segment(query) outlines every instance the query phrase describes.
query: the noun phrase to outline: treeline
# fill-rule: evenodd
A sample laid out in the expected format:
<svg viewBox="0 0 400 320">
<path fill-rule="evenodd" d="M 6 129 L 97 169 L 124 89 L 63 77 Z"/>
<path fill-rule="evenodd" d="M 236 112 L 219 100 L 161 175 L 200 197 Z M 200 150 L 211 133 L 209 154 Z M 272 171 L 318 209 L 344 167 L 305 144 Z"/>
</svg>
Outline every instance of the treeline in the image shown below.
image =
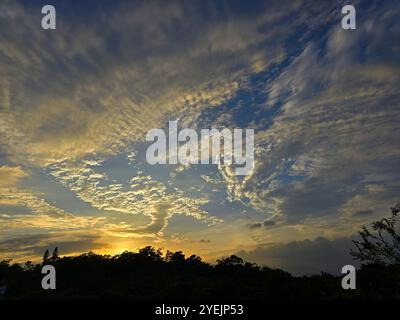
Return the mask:
<svg viewBox="0 0 400 320">
<path fill-rule="evenodd" d="M 233 255 L 229 257 L 219 259 L 215 265 L 203 262 L 199 256 L 193 255 L 186 258 L 182 252 L 169 252 L 164 256 L 160 250 L 156 250 L 152 247 L 145 247 L 136 253 L 127 251 L 116 256 L 100 255 L 91 252 L 77 256 L 59 258 L 56 253 L 50 258 L 46 254 L 44 264 L 52 264 L 56 270 L 57 290 L 43 290 L 41 286 L 42 275 L 41 271 L 42 265 L 29 262 L 22 264 L 13 264 L 9 261 L 0 261 L 0 286 L 7 287 L 3 299 L 169 299 L 193 300 L 198 299 L 235 299 L 242 300 L 265 299 L 269 300 L 283 299 L 400 299 L 400 264 L 389 265 L 374 263 L 362 266 L 357 272 L 357 290 L 343 290 L 341 284 L 341 278 L 326 273 L 310 276 L 294 277 L 289 273 L 279 269 L 273 269 L 244 261 L 239 257 Z"/>
</svg>

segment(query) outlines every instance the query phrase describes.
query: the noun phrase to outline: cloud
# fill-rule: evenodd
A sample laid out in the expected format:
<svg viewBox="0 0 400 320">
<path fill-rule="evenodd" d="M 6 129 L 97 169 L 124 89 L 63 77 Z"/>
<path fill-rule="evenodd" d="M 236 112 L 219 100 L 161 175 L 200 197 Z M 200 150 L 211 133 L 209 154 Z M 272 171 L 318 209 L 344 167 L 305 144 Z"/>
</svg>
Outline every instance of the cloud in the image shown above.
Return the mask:
<svg viewBox="0 0 400 320">
<path fill-rule="evenodd" d="M 106 217 L 78 216 L 57 207 L 43 199 L 43 194 L 38 194 L 29 189 L 18 186 L 18 182 L 22 177 L 26 177 L 27 173 L 23 171 L 20 167 L 10 167 L 2 166 L 0 170 L 0 230 L 7 233 L 11 230 L 35 228 L 48 229 L 72 229 L 93 227 L 98 226 L 106 221 Z"/>
<path fill-rule="evenodd" d="M 212 242 L 208 239 L 201 239 L 197 242 L 202 243 L 209 243 Z"/>
<path fill-rule="evenodd" d="M 266 220 L 265 222 L 259 223 L 247 224 L 247 227 L 251 230 L 264 228 L 268 228 L 276 225 L 276 222 L 271 220 Z"/>
<path fill-rule="evenodd" d="M 355 212 L 354 211 L 353 216 L 368 216 L 374 213 L 372 212 L 374 211 L 368 210 L 360 210 Z"/>
<path fill-rule="evenodd" d="M 382 5 L 375 13 L 368 6 L 365 13 L 366 23 L 360 24 L 356 33 L 346 32 L 335 25 L 326 29 L 326 39 L 318 38 L 307 43 L 302 51 L 276 78 L 269 82 L 266 88 L 267 96 L 265 111 L 277 109 L 272 124 L 266 127 L 261 121 L 256 130 L 256 167 L 252 179 L 241 187 L 241 196 L 249 198 L 252 206 L 269 217 L 284 218 L 289 224 L 310 223 L 310 218 L 343 216 L 344 210 L 348 216 L 360 210 L 369 210 L 374 207 L 375 216 L 383 213 L 382 208 L 396 202 L 400 186 L 398 182 L 399 163 L 396 159 L 400 158 L 398 132 L 399 103 L 398 98 L 400 92 L 399 61 L 396 49 L 386 51 L 384 59 L 376 58 L 385 37 L 385 44 L 392 43 L 394 48 L 399 24 L 390 8 Z M 340 224 L 333 224 L 330 230 L 347 228 L 349 232 L 372 217 L 367 215 L 355 215 L 357 223 L 351 219 L 345 220 L 340 218 Z M 380 186 L 373 199 L 368 200 L 369 188 L 373 185 Z M 348 210 L 351 199 L 358 199 L 359 208 L 352 206 L 352 213 Z M 392 24 L 398 26 L 386 32 L 384 26 Z"/>
<path fill-rule="evenodd" d="M 36 259 L 44 254 L 45 250 L 48 249 L 52 251 L 55 247 L 59 247 L 59 251 L 60 255 L 74 254 L 91 250 L 102 249 L 109 247 L 109 244 L 105 243 L 100 236 L 95 234 L 63 233 L 53 233 L 49 234 L 35 234 L 16 237 L 0 241 L 0 255 L 1 259 L 8 259 L 10 258 L 18 260 L 28 257 Z"/>
<path fill-rule="evenodd" d="M 142 3 L 138 5 L 125 3 L 115 6 L 106 14 L 97 14 L 96 25 L 65 19 L 55 33 L 44 35 L 27 8 L 17 2 L 7 1 L 1 5 L 17 15 L 5 15 L 3 24 L 11 24 L 0 48 L 1 55 L 8 63 L 3 63 L 4 99 L 12 102 L 12 108 L 5 108 L 1 114 L 3 132 L 7 138 L 4 142 L 13 160 L 30 161 L 40 166 L 62 159 L 79 158 L 95 152 L 107 156 L 116 154 L 124 150 L 134 141 L 142 141 L 147 129 L 161 127 L 167 118 L 175 114 L 194 119 L 200 115 L 202 109 L 219 105 L 233 96 L 238 88 L 238 83 L 251 72 L 254 64 L 268 66 L 269 62 L 260 63 L 261 52 L 268 51 L 269 61 L 280 62 L 283 57 L 282 49 L 278 50 L 276 45 L 269 47 L 273 51 L 257 48 L 266 40 L 275 36 L 258 29 L 272 18 L 270 14 L 260 15 L 252 11 L 246 19 L 236 19 L 237 13 L 230 13 L 210 19 L 207 7 L 199 4 L 176 3 L 166 6 L 161 2 Z M 207 16 L 209 22 L 206 26 L 201 22 L 203 16 Z M 292 14 L 292 7 L 287 7 L 287 15 Z"/>
<path fill-rule="evenodd" d="M 22 168 L 18 166 L 19 167 L 0 166 L 0 188 L 8 187 L 11 186 L 15 186 L 18 181 L 23 177 L 27 175 L 23 170 Z"/>
<path fill-rule="evenodd" d="M 146 226 L 138 228 L 132 228 L 124 230 L 124 232 L 161 234 L 167 225 L 168 219 L 174 214 L 179 214 L 189 216 L 202 221 L 208 224 L 212 224 L 222 221 L 219 219 L 209 215 L 198 207 L 208 202 L 204 197 L 188 198 L 176 187 L 174 193 L 167 192 L 167 188 L 162 182 L 153 180 L 151 176 L 141 175 L 137 175 L 130 180 L 128 191 L 123 184 L 114 183 L 110 183 L 110 179 L 104 174 L 95 171 L 100 163 L 95 161 L 87 161 L 83 164 L 75 165 L 74 166 L 69 163 L 63 163 L 53 166 L 51 172 L 58 180 L 61 183 L 76 193 L 79 198 L 97 208 L 103 210 L 116 212 L 124 214 L 143 215 L 150 217 L 152 221 Z"/>
<path fill-rule="evenodd" d="M 109 179 L 105 173 L 96 172 L 87 166 L 87 161 L 98 162 L 117 155 L 132 152 L 136 143 L 143 141 L 147 130 L 163 126 L 167 120 L 178 116 L 188 125 L 195 124 L 204 110 L 215 108 L 233 97 L 251 73 L 262 71 L 282 61 L 286 55 L 284 48 L 276 40 L 289 33 L 289 26 L 267 33 L 268 26 L 296 14 L 300 7 L 290 5 L 283 10 L 274 5 L 274 14 L 264 6 L 260 6 L 261 12 L 251 9 L 244 15 L 228 5 L 222 12 L 203 4 L 174 3 L 167 6 L 157 1 L 138 4 L 121 3 L 106 12 L 100 4 L 95 18 L 87 16 L 87 21 L 71 19 L 67 14 L 55 33 L 43 33 L 27 7 L 16 1 L 4 1 L 1 5 L 3 30 L 0 48 L 2 78 L 1 82 L 3 106 L 0 110 L 0 152 L 8 161 L 17 165 L 45 170 L 84 201 L 97 209 L 132 214 L 140 213 L 150 217 L 153 222 L 149 225 L 135 230 L 159 232 L 166 228 L 169 215 L 182 214 L 210 223 L 220 221 L 199 208 L 208 201 L 203 198 L 185 198 L 179 190 L 172 194 L 166 191 L 166 185 L 158 181 L 145 181 L 142 190 L 125 191 L 125 186 Z M 21 191 L 19 200 L 12 200 L 22 205 L 34 206 L 35 210 L 56 211 L 55 207 L 41 206 L 35 199 L 40 197 L 34 194 L 28 205 L 26 191 Z M 159 202 L 171 205 L 168 215 L 156 209 Z M 305 19 L 292 21 L 293 25 L 300 25 Z M 202 23 L 206 16 L 209 24 Z"/>
<path fill-rule="evenodd" d="M 90 23 L 69 20 L 66 16 L 57 32 L 44 34 L 26 8 L 18 2 L 6 1 L 1 4 L 5 12 L 15 12 L 4 16 L 4 24 L 11 24 L 0 48 L 3 57 L 8 63 L 2 64 L 5 93 L 3 98 L 12 102 L 12 108 L 5 108 L 1 114 L 5 148 L 12 159 L 25 163 L 29 161 L 39 166 L 46 166 L 55 161 L 80 158 L 94 153 L 107 156 L 125 151 L 133 142 L 142 141 L 148 129 L 160 127 L 171 117 L 178 115 L 193 124 L 204 110 L 216 107 L 232 98 L 255 68 L 258 72 L 284 60 L 286 54 L 279 40 L 290 35 L 290 28 L 313 21 L 313 10 L 318 10 L 318 6 L 309 8 L 310 17 L 297 17 L 301 6 L 290 3 L 283 9 L 278 2 L 259 6 L 259 10 L 248 8 L 245 15 L 229 5 L 221 12 L 202 4 L 173 3 L 167 6 L 157 1 L 139 4 L 123 3 L 115 6 L 105 14 L 98 13 L 95 20 L 90 16 L 86 17 Z M 203 17 L 208 17 L 208 25 L 202 24 Z"/>
<path fill-rule="evenodd" d="M 311 274 L 317 274 L 322 271 L 337 275 L 340 274 L 342 267 L 347 264 L 358 265 L 349 254 L 350 248 L 352 247 L 351 238 L 338 238 L 330 240 L 323 237 L 319 237 L 313 240 L 294 241 L 289 243 L 261 245 L 250 251 L 241 251 L 236 254 L 248 261 L 254 262 L 276 268 L 281 268 L 296 275 Z"/>
</svg>

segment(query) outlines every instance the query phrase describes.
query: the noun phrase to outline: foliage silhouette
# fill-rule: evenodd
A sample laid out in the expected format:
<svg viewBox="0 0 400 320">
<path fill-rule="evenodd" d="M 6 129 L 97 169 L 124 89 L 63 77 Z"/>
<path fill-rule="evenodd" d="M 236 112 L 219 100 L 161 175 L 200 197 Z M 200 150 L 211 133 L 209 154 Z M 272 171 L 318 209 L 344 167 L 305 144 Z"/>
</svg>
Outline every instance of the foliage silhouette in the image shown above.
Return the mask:
<svg viewBox="0 0 400 320">
<path fill-rule="evenodd" d="M 49 257 L 49 251 L 47 248 L 43 256 L 43 263 L 44 265 L 47 261 Z"/>
<path fill-rule="evenodd" d="M 55 247 L 54 252 L 53 250 L 52 258 L 50 259 L 54 260 L 57 260 L 58 258 L 58 247 Z"/>
<path fill-rule="evenodd" d="M 384 218 L 379 221 L 372 222 L 372 232 L 365 227 L 363 227 L 359 234 L 363 241 L 353 240 L 357 250 L 352 249 L 350 253 L 355 259 L 359 260 L 363 263 L 388 264 L 400 264 L 400 235 L 396 229 L 398 227 L 396 224 L 398 220 L 398 214 L 400 211 L 400 203 L 398 203 L 393 207 L 391 209 L 392 215 L 388 218 Z"/>
<path fill-rule="evenodd" d="M 57 290 L 43 290 L 40 285 L 42 277 L 40 264 L 34 264 L 29 261 L 23 265 L 13 264 L 9 261 L 0 261 L 0 279 L 4 279 L 7 289 L 4 299 L 134 299 L 139 300 L 168 299 L 192 300 L 199 299 L 237 300 L 316 299 L 400 299 L 400 269 L 398 264 L 387 266 L 380 264 L 372 264 L 362 267 L 357 273 L 358 290 L 343 290 L 340 284 L 342 278 L 325 273 L 311 276 L 295 277 L 285 271 L 249 263 L 234 255 L 219 259 L 216 265 L 203 262 L 199 256 L 193 255 L 187 258 L 181 251 L 174 252 L 168 251 L 164 257 L 161 251 L 149 246 L 136 253 L 127 251 L 115 256 L 97 254 L 90 252 L 77 256 L 59 257 L 53 254 L 54 259 L 46 259 L 46 263 L 54 265 L 57 272 Z"/>
</svg>

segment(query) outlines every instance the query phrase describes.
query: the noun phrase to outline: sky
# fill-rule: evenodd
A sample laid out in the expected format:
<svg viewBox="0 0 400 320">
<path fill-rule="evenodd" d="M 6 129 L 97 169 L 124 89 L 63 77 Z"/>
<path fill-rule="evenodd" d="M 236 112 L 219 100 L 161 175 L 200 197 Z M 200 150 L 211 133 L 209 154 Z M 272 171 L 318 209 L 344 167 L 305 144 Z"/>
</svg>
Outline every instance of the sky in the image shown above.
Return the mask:
<svg viewBox="0 0 400 320">
<path fill-rule="evenodd" d="M 0 258 L 17 261 L 38 260 L 46 249 L 58 246 L 61 255 L 73 255 L 91 251 L 104 254 L 115 254 L 148 246 L 199 255 L 211 262 L 222 256 L 237 254 L 252 262 L 285 269 L 296 274 L 327 272 L 338 273 L 343 265 L 355 263 L 348 253 L 359 228 L 390 214 L 389 208 L 400 200 L 400 5 L 398 1 L 351 1 L 356 10 L 357 30 L 341 29 L 343 1 L 154 1 L 0 0 Z M 169 121 L 176 121 L 180 129 L 255 129 L 254 168 L 248 176 L 236 176 L 228 165 L 151 165 L 146 160 L 146 133 L 153 128 L 167 128 Z M 56 7 L 57 30 L 43 30 L 41 9 L 46 3 Z"/>
</svg>

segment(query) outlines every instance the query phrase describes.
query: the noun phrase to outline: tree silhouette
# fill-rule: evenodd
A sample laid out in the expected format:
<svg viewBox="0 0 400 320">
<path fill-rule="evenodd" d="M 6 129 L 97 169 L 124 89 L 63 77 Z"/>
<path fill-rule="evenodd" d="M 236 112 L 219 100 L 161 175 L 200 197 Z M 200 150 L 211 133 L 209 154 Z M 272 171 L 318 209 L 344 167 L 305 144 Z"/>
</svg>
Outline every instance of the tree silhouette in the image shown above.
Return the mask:
<svg viewBox="0 0 400 320">
<path fill-rule="evenodd" d="M 162 258 L 162 254 L 161 249 L 159 249 L 155 250 L 155 248 L 151 246 L 147 246 L 139 250 L 139 254 L 140 256 L 149 258 L 152 260 L 156 261 L 160 261 Z"/>
<path fill-rule="evenodd" d="M 49 257 L 50 253 L 49 255 L 49 251 L 47 248 L 43 256 L 43 264 L 44 264 L 48 261 Z"/>
<path fill-rule="evenodd" d="M 235 255 L 231 255 L 230 257 L 224 257 L 217 260 L 217 265 L 220 266 L 242 266 L 244 262 L 243 259 Z"/>
<path fill-rule="evenodd" d="M 219 259 L 216 265 L 201 261 L 201 257 L 194 255 L 186 258 L 181 251 L 174 252 L 168 251 L 165 257 L 160 250 L 149 246 L 134 252 L 126 251 L 115 256 L 101 255 L 91 252 L 75 256 L 66 256 L 49 259 L 48 249 L 43 258 L 47 263 L 51 260 L 57 271 L 57 290 L 41 290 L 40 285 L 42 278 L 41 265 L 28 262 L 23 266 L 0 260 L 0 286 L 7 286 L 4 299 L 121 299 L 150 300 L 171 299 L 188 300 L 209 299 L 258 300 L 295 299 L 400 299 L 400 264 L 387 266 L 374 264 L 362 266 L 357 273 L 357 290 L 344 291 L 341 286 L 341 277 L 323 273 L 319 275 L 296 277 L 284 271 L 250 263 L 235 255 Z M 52 256 L 57 257 L 56 249 Z"/>
<path fill-rule="evenodd" d="M 185 262 L 185 255 L 181 252 L 183 251 L 172 252 L 168 250 L 166 254 L 166 258 L 165 259 L 166 261 L 171 263 L 183 265 Z"/>
<path fill-rule="evenodd" d="M 53 250 L 52 258 L 51 258 L 53 261 L 58 259 L 58 247 L 55 247 L 54 252 Z"/>
<path fill-rule="evenodd" d="M 393 207 L 391 209 L 392 215 L 388 218 L 384 218 L 379 221 L 372 222 L 372 232 L 365 227 L 363 227 L 359 234 L 363 240 L 352 240 L 356 247 L 356 250 L 352 249 L 350 253 L 354 258 L 364 263 L 391 264 L 396 264 L 400 263 L 400 236 L 398 233 L 398 227 L 396 224 L 398 220 L 398 214 L 400 211 L 400 203 L 398 203 Z"/>
</svg>

